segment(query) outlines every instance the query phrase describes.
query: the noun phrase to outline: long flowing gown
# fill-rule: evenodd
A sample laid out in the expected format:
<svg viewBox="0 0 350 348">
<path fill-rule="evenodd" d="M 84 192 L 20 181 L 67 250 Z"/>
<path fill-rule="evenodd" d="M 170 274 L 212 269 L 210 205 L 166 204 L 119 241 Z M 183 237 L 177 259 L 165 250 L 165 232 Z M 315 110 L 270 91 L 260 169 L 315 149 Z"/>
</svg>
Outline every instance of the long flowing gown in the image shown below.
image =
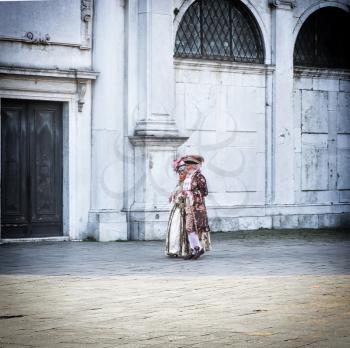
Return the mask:
<svg viewBox="0 0 350 348">
<path fill-rule="evenodd" d="M 167 228 L 166 239 L 166 254 L 170 256 L 184 256 L 188 255 L 190 249 L 185 228 L 185 209 L 184 198 L 182 195 L 182 183 L 179 183 L 176 187 L 175 191 L 172 195 L 172 207 L 170 212 L 169 217 Z"/>
</svg>

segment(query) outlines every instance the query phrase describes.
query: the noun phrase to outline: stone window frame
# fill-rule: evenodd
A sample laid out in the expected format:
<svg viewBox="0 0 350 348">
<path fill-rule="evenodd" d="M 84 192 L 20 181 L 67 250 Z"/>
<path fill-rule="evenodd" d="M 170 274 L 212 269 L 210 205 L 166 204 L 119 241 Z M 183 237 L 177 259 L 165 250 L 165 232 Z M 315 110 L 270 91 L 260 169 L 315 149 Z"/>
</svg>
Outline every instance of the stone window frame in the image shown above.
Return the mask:
<svg viewBox="0 0 350 348">
<path fill-rule="evenodd" d="M 259 62 L 255 61 L 250 61 L 242 59 L 235 59 L 234 55 L 223 57 L 206 55 L 204 56 L 200 54 L 195 56 L 187 55 L 181 55 L 174 53 L 174 58 L 189 58 L 211 60 L 228 61 L 232 63 L 249 64 L 266 64 L 267 61 L 270 61 L 269 50 L 266 50 L 267 44 L 266 40 L 267 36 L 267 29 L 259 13 L 253 6 L 249 1 L 243 0 L 239 1 L 231 0 L 234 6 L 238 6 L 244 9 L 246 15 L 248 13 L 250 24 L 254 24 L 254 29 L 256 30 L 257 38 L 260 51 L 261 56 Z M 174 13 L 174 52 L 175 50 L 175 42 L 178 30 L 181 25 L 181 23 L 189 8 L 196 3 L 200 2 L 202 0 L 191 0 L 182 3 L 182 4 L 179 8 L 175 8 Z"/>
<path fill-rule="evenodd" d="M 317 11 L 323 8 L 338 8 L 345 11 L 345 12 L 350 13 L 350 8 L 346 5 L 340 3 L 336 1 L 330 1 L 324 2 L 318 1 L 318 2 L 306 8 L 303 12 L 298 15 L 298 20 L 297 20 L 293 30 L 293 55 L 294 51 L 299 32 L 309 17 Z M 296 68 L 299 72 L 300 69 L 306 70 L 305 69 L 309 70 L 320 69 L 327 69 L 327 68 L 303 66 L 294 66 L 294 71 Z M 340 70 L 344 70 L 344 68 L 340 68 Z"/>
<path fill-rule="evenodd" d="M 349 62 L 347 59 L 349 55 L 348 49 L 345 43 L 346 27 L 349 27 L 345 18 L 349 17 L 349 13 L 334 7 L 325 7 L 312 13 L 305 21 L 298 34 L 294 47 L 293 57 L 294 65 L 308 67 L 331 68 L 350 68 Z M 324 20 L 330 21 L 333 23 L 329 29 L 325 29 Z"/>
</svg>

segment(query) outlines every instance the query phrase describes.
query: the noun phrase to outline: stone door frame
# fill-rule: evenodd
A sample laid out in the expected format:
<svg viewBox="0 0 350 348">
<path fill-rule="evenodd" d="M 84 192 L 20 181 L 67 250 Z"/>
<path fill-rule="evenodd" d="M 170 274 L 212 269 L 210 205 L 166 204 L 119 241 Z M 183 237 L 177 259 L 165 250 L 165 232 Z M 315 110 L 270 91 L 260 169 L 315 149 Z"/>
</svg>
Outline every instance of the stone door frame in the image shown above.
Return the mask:
<svg viewBox="0 0 350 348">
<path fill-rule="evenodd" d="M 64 71 L 35 69 L 26 69 L 4 68 L 0 67 L 0 109 L 1 107 L 1 99 L 14 99 L 21 100 L 62 102 L 63 131 L 63 200 L 63 236 L 68 237 L 72 240 L 82 239 L 79 230 L 77 212 L 77 207 L 79 203 L 79 194 L 75 188 L 79 177 L 81 170 L 78 166 L 77 159 L 78 131 L 77 122 L 79 117 L 88 117 L 91 121 L 91 107 L 84 108 L 84 103 L 91 105 L 90 101 L 85 100 L 85 95 L 88 89 L 88 95 L 91 95 L 91 80 L 96 79 L 98 73 L 92 72 Z M 91 148 L 91 137 L 90 143 L 86 145 L 88 152 Z M 90 190 L 90 186 L 86 189 Z"/>
</svg>

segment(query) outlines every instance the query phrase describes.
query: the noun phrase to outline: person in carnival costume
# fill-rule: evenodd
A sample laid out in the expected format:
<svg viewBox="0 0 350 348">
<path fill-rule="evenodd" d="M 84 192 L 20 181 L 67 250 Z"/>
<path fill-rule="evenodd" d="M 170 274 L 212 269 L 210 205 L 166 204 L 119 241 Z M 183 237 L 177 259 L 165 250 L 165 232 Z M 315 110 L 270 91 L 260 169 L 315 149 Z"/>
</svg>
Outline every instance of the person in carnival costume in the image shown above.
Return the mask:
<svg viewBox="0 0 350 348">
<path fill-rule="evenodd" d="M 185 197 L 185 227 L 190 247 L 190 253 L 184 258 L 187 260 L 192 259 L 196 260 L 207 251 L 211 249 L 210 232 L 208 221 L 207 212 L 205 204 L 205 198 L 208 194 L 208 190 L 206 180 L 204 176 L 200 171 L 201 165 L 204 161 L 203 157 L 199 155 L 183 156 L 181 160 L 186 164 L 187 174 L 183 184 L 183 194 Z"/>
<path fill-rule="evenodd" d="M 186 165 L 181 159 L 173 161 L 173 165 L 174 169 L 178 175 L 178 182 L 174 191 L 169 198 L 172 205 L 169 216 L 166 235 L 166 248 L 165 252 L 167 256 L 182 257 L 187 256 L 190 251 L 188 240 L 185 228 L 185 195 L 183 189 L 183 185 L 187 172 Z"/>
</svg>

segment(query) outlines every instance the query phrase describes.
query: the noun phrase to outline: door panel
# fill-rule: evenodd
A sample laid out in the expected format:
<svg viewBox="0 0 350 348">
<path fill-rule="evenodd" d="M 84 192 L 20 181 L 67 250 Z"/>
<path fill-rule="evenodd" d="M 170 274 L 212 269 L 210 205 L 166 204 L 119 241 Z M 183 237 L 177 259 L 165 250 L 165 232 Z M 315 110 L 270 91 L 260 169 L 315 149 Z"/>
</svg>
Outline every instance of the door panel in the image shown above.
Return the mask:
<svg viewBox="0 0 350 348">
<path fill-rule="evenodd" d="M 1 150 L 2 166 L 1 170 L 2 178 L 1 207 L 1 211 L 6 223 L 27 224 L 28 222 L 27 218 L 28 196 L 26 178 L 27 167 L 26 166 L 26 155 L 27 150 L 26 145 L 26 126 L 25 103 L 10 103 L 2 107 L 1 123 Z"/>
<path fill-rule="evenodd" d="M 62 115 L 60 103 L 38 102 L 27 102 L 23 103 L 4 100 L 2 104 L 2 145 L 3 151 L 9 154 L 2 158 L 3 173 L 2 188 L 2 195 L 5 201 L 2 205 L 2 238 L 21 237 L 32 237 L 62 235 Z M 22 207 L 23 219 L 18 216 L 11 220 L 11 215 L 6 201 L 13 202 Z M 16 122 L 16 117 L 8 118 L 9 109 L 17 108 L 21 117 L 17 116 L 21 121 Z M 21 137 L 18 136 L 19 122 L 21 126 Z M 11 164 L 9 158 L 16 164 Z M 14 186 L 12 180 L 17 180 Z M 11 159 L 20 159 L 15 161 Z"/>
<path fill-rule="evenodd" d="M 29 111 L 32 116 L 33 121 L 31 124 L 31 150 L 32 156 L 30 164 L 31 180 L 31 202 L 32 222 L 39 222 L 43 221 L 50 222 L 59 222 L 61 219 L 62 194 L 58 190 L 62 185 L 61 181 L 62 175 L 61 169 L 62 165 L 60 156 L 62 144 L 61 133 L 62 125 L 61 118 L 57 117 L 59 110 L 54 106 L 32 105 Z"/>
</svg>

